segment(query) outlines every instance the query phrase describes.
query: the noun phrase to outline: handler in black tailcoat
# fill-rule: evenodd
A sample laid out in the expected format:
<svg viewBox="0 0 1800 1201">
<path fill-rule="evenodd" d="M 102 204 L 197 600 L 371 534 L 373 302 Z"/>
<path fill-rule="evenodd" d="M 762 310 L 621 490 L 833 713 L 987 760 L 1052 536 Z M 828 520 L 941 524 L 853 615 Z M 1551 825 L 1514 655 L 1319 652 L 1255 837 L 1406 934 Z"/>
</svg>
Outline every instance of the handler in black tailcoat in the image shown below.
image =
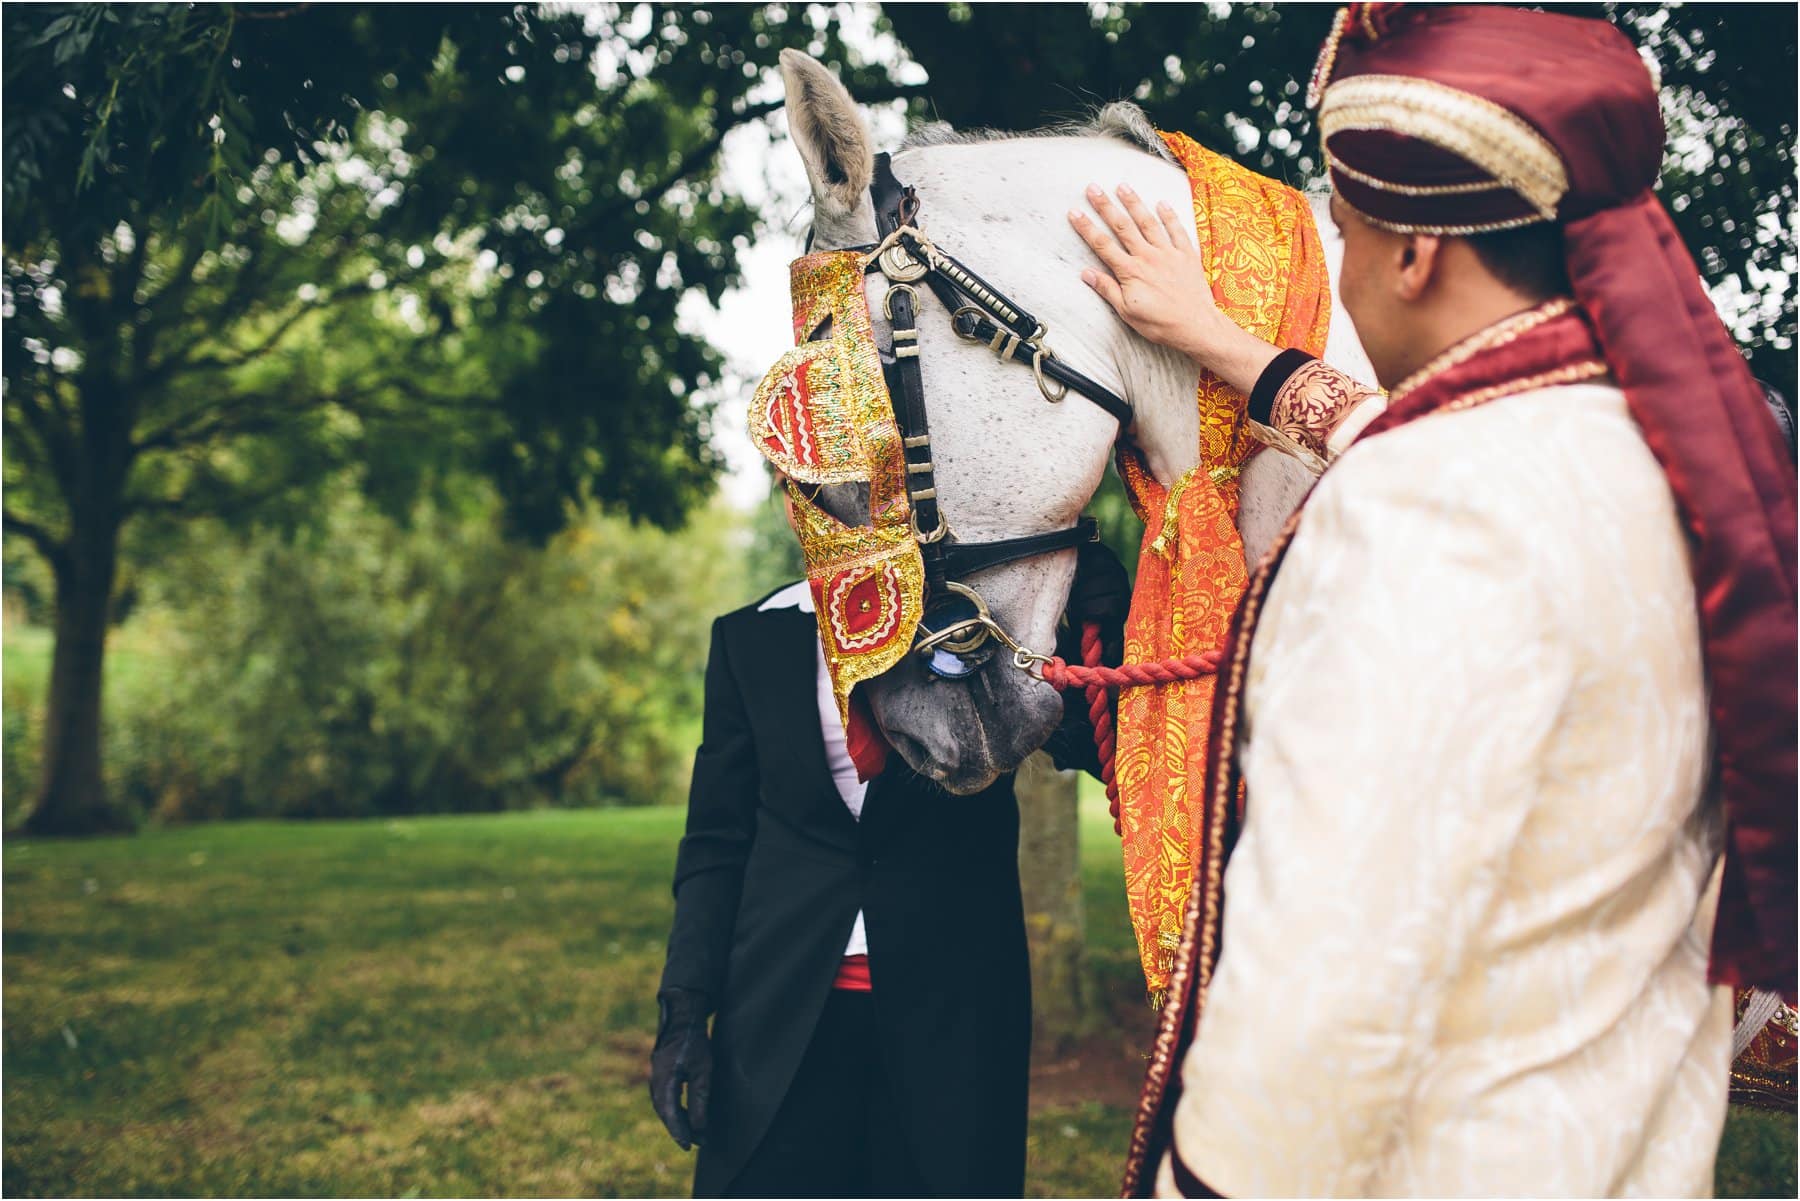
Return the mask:
<svg viewBox="0 0 1800 1201">
<path fill-rule="evenodd" d="M 855 808 L 843 776 L 843 734 L 832 705 L 822 703 L 817 626 L 801 585 L 717 619 L 706 673 L 704 727 L 675 874 L 676 911 L 659 998 L 661 1019 L 652 1067 L 651 1098 L 678 1143 L 699 1143 L 696 1196 L 1023 1196 L 1030 1034 L 1030 976 L 1017 863 L 1019 814 L 1010 774 L 976 796 L 952 796 L 890 754 Z M 1123 569 L 1097 545 L 1084 551 L 1075 593 L 1112 605 L 1106 642 L 1117 644 L 1126 591 Z M 1050 747 L 1060 764 L 1098 770 L 1079 697 Z M 867 964 L 845 959 L 860 912 L 866 930 Z"/>
<path fill-rule="evenodd" d="M 1018 813 L 1010 775 L 974 797 L 952 796 L 892 756 L 867 789 L 860 820 L 845 803 L 829 770 L 816 695 L 817 627 L 810 611 L 751 605 L 716 621 L 706 679 L 704 729 L 676 871 L 676 914 L 659 998 L 691 1024 L 716 1004 L 711 1070 L 695 1195 L 1022 1196 L 1030 1025 L 1030 981 L 1017 866 Z M 858 911 L 866 921 L 870 992 L 834 988 Z"/>
</svg>

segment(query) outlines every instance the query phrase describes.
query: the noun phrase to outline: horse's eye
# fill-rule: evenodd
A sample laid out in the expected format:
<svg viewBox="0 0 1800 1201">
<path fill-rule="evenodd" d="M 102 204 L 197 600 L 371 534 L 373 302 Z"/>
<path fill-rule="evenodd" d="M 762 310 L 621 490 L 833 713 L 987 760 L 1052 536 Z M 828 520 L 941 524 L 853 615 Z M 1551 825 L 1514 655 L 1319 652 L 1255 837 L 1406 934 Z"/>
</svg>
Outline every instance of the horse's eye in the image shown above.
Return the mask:
<svg viewBox="0 0 1800 1201">
<path fill-rule="evenodd" d="M 833 318 L 828 315 L 821 324 L 811 332 L 808 338 L 808 342 L 816 342 L 829 339 L 832 335 Z"/>
</svg>

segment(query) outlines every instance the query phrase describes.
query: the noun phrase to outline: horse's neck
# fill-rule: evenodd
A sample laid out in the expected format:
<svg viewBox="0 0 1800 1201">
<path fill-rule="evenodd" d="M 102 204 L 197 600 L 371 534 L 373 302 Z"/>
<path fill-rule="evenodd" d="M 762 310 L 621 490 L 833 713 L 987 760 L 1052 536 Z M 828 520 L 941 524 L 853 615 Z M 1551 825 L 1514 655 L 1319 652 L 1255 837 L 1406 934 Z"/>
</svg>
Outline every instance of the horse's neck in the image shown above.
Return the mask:
<svg viewBox="0 0 1800 1201">
<path fill-rule="evenodd" d="M 1164 201 L 1185 212 L 1192 202 L 1185 173 L 1175 165 L 1110 137 L 1025 139 L 925 147 L 896 156 L 896 172 L 921 192 L 925 230 L 940 231 L 944 246 L 1051 326 L 1048 344 L 1070 364 L 1132 402 L 1136 415 L 1131 437 L 1157 482 L 1170 487 L 1199 463 L 1199 416 L 1195 399 L 1200 370 L 1190 359 L 1134 336 L 1079 276 L 1093 258 L 1066 221 L 1069 209 L 1085 209 L 1084 188 L 1090 181 L 1110 189 L 1127 182 L 1152 205 Z M 1243 474 L 1238 524 L 1250 562 L 1257 561 L 1312 483 L 1312 475 L 1288 456 L 1269 453 L 1255 455 Z M 1326 358 L 1359 378 L 1374 378 L 1348 321 L 1334 320 Z M 1334 287 L 1342 248 L 1320 197 L 1312 201 Z"/>
<path fill-rule="evenodd" d="M 1136 439 L 1154 478 L 1166 488 L 1199 463 L 1199 415 L 1195 397 L 1199 373 L 1191 361 L 1136 338 L 1127 338 L 1120 351 L 1125 376 L 1134 382 L 1127 394 L 1138 409 Z M 1255 453 L 1245 466 L 1240 480 L 1238 526 L 1249 563 L 1257 564 L 1317 479 L 1299 460 L 1276 451 Z M 1329 197 L 1316 195 L 1308 198 L 1325 253 L 1333 316 L 1323 357 L 1332 365 L 1360 380 L 1372 381 L 1376 378 L 1350 322 L 1343 315 L 1336 291 L 1343 245 L 1328 210 Z M 1186 180 L 1179 181 L 1185 202 Z"/>
<path fill-rule="evenodd" d="M 923 198 L 922 223 L 928 232 L 939 231 L 944 247 L 1051 326 L 1047 344 L 1069 364 L 1130 401 L 1137 415 L 1131 436 L 1157 480 L 1172 484 L 1198 461 L 1199 423 L 1194 400 L 1199 371 L 1186 357 L 1133 336 L 1098 295 L 1081 282 L 1080 272 L 1093 264 L 1092 255 L 1067 222 L 1067 212 L 1087 209 L 1083 191 L 1091 181 L 1109 189 L 1128 183 L 1153 205 L 1162 200 L 1185 212 L 1192 203 L 1187 180 L 1180 168 L 1117 139 L 1099 136 L 1038 138 L 924 147 L 896 157 L 896 170 Z"/>
</svg>

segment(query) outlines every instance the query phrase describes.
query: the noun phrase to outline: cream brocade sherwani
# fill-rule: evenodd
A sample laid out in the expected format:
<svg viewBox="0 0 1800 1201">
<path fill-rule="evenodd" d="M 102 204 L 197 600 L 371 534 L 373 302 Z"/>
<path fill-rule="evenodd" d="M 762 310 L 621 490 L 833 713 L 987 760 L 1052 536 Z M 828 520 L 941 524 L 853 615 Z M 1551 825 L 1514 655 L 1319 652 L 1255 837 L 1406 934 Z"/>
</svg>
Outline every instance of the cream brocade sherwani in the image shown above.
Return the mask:
<svg viewBox="0 0 1800 1201">
<path fill-rule="evenodd" d="M 1694 588 L 1671 492 L 1614 386 L 1589 384 L 1535 391 L 1410 423 L 1348 449 L 1318 486 L 1268 598 L 1251 656 L 1242 765 L 1251 802 L 1225 881 L 1222 954 L 1183 1073 L 1174 1134 L 1184 1164 L 1222 1195 L 1708 1196 L 1727 1103 L 1731 995 L 1705 983 L 1723 820 L 1707 790 L 1708 726 Z M 1175 1191 L 1166 1157 L 1157 1191 Z"/>
</svg>

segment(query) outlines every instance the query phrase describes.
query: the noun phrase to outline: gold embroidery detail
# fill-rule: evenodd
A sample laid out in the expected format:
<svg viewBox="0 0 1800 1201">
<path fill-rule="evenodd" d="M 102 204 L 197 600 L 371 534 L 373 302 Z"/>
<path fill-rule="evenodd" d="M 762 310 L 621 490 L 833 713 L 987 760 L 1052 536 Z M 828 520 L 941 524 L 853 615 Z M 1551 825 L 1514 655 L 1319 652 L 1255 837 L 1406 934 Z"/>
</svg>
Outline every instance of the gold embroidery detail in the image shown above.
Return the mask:
<svg viewBox="0 0 1800 1201">
<path fill-rule="evenodd" d="M 1303 447 L 1318 461 L 1329 457 L 1328 446 L 1332 432 L 1347 413 L 1366 400 L 1380 394 L 1315 358 L 1300 365 L 1279 389 L 1271 406 L 1270 426 Z"/>
<path fill-rule="evenodd" d="M 1521 392 L 1573 383 L 1606 375 L 1610 369 L 1602 360 L 1586 360 L 1537 375 L 1475 391 L 1434 411 L 1433 416 L 1462 411 L 1472 407 Z"/>
<path fill-rule="evenodd" d="M 1571 299 L 1561 296 L 1497 322 L 1454 344 L 1405 379 L 1390 392 L 1390 406 L 1397 403 L 1408 393 L 1435 376 L 1464 362 L 1482 352 L 1508 344 L 1529 331 L 1574 309 L 1576 303 Z"/>
<path fill-rule="evenodd" d="M 756 448 L 786 475 L 828 671 L 841 718 L 847 723 L 850 694 L 857 683 L 879 675 L 906 656 L 922 613 L 925 579 L 906 489 L 906 461 L 876 347 L 859 253 L 833 250 L 805 256 L 789 265 L 796 346 L 777 361 L 754 392 L 748 424 Z M 865 481 L 869 488 L 869 522 L 847 527 L 817 504 L 815 485 Z M 831 336 L 811 340 L 829 321 Z"/>
<path fill-rule="evenodd" d="M 1158 534 L 1150 545 L 1150 551 L 1167 558 L 1171 550 L 1171 542 L 1178 532 L 1181 500 L 1187 489 L 1202 469 L 1197 465 L 1181 476 L 1169 490 L 1165 501 L 1162 524 Z"/>
<path fill-rule="evenodd" d="M 1569 186 L 1566 167 L 1553 145 L 1517 114 L 1482 97 L 1429 80 L 1407 76 L 1376 74 L 1351 77 L 1327 88 L 1320 107 L 1319 124 L 1323 142 L 1346 130 L 1384 130 L 1418 138 L 1460 155 L 1532 204 L 1543 219 L 1552 219 Z"/>
<path fill-rule="evenodd" d="M 1359 208 L 1339 192 L 1336 196 L 1337 201 L 1356 214 L 1359 219 L 1374 227 L 1401 234 L 1423 234 L 1441 236 L 1467 236 L 1504 231 L 1544 222 L 1546 218 L 1534 213 L 1524 216 L 1482 223 L 1455 225 L 1398 222 L 1374 216 Z"/>
<path fill-rule="evenodd" d="M 1249 577 L 1242 544 L 1233 522 L 1241 478 L 1228 474 L 1261 447 L 1242 434 L 1248 399 L 1209 373 L 1202 373 L 1195 396 L 1200 419 L 1197 464 L 1176 498 L 1168 495 L 1177 480 L 1155 481 L 1135 450 L 1122 448 L 1117 462 L 1133 505 L 1146 527 L 1126 635 L 1127 659 L 1155 660 L 1213 649 L 1224 638 Z M 1122 693 L 1116 719 L 1120 825 L 1126 890 L 1147 991 L 1161 991 L 1168 984 L 1169 954 L 1158 942 L 1164 931 L 1181 930 L 1202 847 L 1205 748 L 1215 677 Z M 1329 281 L 1312 211 L 1302 195 L 1171 133 L 1165 143 L 1187 169 L 1205 271 L 1222 311 L 1267 342 L 1321 354 L 1329 323 Z"/>
<path fill-rule="evenodd" d="M 1468 194 L 1506 189 L 1506 185 L 1494 179 L 1464 183 L 1435 185 L 1405 185 L 1382 180 L 1353 168 L 1327 149 L 1325 155 L 1330 169 L 1368 186 L 1396 194 L 1417 197 Z"/>
<path fill-rule="evenodd" d="M 1316 109 L 1334 70 L 1342 39 L 1347 29 L 1350 14 L 1347 7 L 1342 7 L 1337 12 L 1308 82 L 1305 104 L 1308 109 Z"/>
<path fill-rule="evenodd" d="M 1326 461 L 1282 429 L 1253 421 L 1247 421 L 1246 428 L 1248 435 L 1259 443 L 1296 459 L 1314 476 L 1321 474 L 1327 465 Z"/>
</svg>

